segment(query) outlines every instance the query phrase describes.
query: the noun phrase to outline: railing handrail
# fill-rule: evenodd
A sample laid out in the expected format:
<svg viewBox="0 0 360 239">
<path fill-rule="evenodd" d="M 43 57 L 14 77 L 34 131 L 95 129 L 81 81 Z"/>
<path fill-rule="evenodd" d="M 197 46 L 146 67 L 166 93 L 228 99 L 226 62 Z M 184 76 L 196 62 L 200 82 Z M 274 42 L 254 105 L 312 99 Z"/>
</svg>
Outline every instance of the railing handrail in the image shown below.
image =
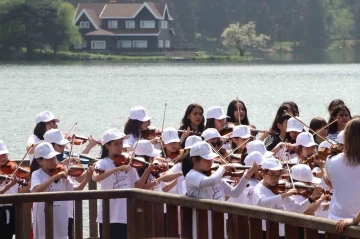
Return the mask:
<svg viewBox="0 0 360 239">
<path fill-rule="evenodd" d="M 61 201 L 107 199 L 114 198 L 123 198 L 141 200 L 148 202 L 173 205 L 217 212 L 250 217 L 284 223 L 301 227 L 324 231 L 332 233 L 336 233 L 335 226 L 337 221 L 290 212 L 260 207 L 246 205 L 226 202 L 204 199 L 192 198 L 178 195 L 139 189 L 123 189 L 121 190 L 102 190 L 63 192 L 30 193 L 13 195 L 0 195 L 0 204 L 12 203 L 17 204 L 33 202 L 40 202 Z M 357 238 L 360 236 L 360 226 L 352 226 L 346 228 L 342 235 Z"/>
</svg>

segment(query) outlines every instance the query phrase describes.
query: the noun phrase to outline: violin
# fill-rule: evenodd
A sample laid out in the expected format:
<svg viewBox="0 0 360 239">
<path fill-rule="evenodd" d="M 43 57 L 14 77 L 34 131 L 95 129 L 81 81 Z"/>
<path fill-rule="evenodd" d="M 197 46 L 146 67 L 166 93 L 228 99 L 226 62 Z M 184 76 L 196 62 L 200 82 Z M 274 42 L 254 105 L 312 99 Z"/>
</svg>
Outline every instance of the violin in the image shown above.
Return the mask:
<svg viewBox="0 0 360 239">
<path fill-rule="evenodd" d="M 298 194 L 303 196 L 306 198 L 310 197 L 312 194 L 315 188 L 314 186 L 308 185 L 304 183 L 300 182 L 295 182 L 294 184 L 288 183 L 283 180 L 280 180 L 278 184 L 272 187 L 271 188 L 272 192 L 277 195 L 280 194 L 287 192 L 288 190 L 293 188 L 294 187 L 298 190 Z M 330 197 L 331 195 L 332 197 L 332 192 L 322 189 L 321 192 Z M 318 197 L 314 199 L 316 200 L 320 197 Z"/>
<path fill-rule="evenodd" d="M 68 136 L 67 138 L 70 142 L 71 143 L 74 145 L 81 145 L 87 142 L 89 139 L 88 137 L 79 135 L 74 135 L 72 136 Z M 100 146 L 102 146 L 101 141 L 97 141 L 97 144 Z"/>
<path fill-rule="evenodd" d="M 340 146 L 342 149 L 342 146 L 340 145 L 335 145 L 333 149 L 325 148 L 319 148 L 317 152 L 307 157 L 304 157 L 303 160 L 303 164 L 307 164 L 308 165 L 313 169 L 315 167 L 315 163 L 314 160 L 317 159 L 318 159 L 326 161 L 326 159 L 330 156 L 338 154 L 340 151 L 339 152 Z"/>
<path fill-rule="evenodd" d="M 67 172 L 67 171 L 66 167 L 62 164 L 56 164 L 54 168 L 50 169 L 50 176 L 53 176 L 61 172 Z"/>
<path fill-rule="evenodd" d="M 176 152 L 174 152 L 167 155 L 167 157 L 171 159 L 172 160 L 173 160 L 177 158 L 184 153 L 184 149 L 180 149 Z"/>
<path fill-rule="evenodd" d="M 147 129 L 143 130 L 141 130 L 141 138 L 145 139 L 150 140 L 154 139 L 156 137 L 161 136 L 161 130 L 158 129 L 154 127 L 148 127 Z"/>
<path fill-rule="evenodd" d="M 262 130 L 251 128 L 250 127 L 250 131 L 251 131 L 253 136 L 255 136 L 259 133 L 265 133 L 266 131 L 267 130 Z M 274 131 L 270 129 L 268 132 L 269 132 L 269 135 L 278 135 L 279 133 Z"/>
<path fill-rule="evenodd" d="M 19 167 L 17 163 L 10 161 L 9 160 L 6 164 L 1 166 L 0 169 L 4 175 L 12 175 L 16 170 L 15 176 L 18 178 L 26 180 L 27 182 L 30 181 L 30 167 Z"/>
<path fill-rule="evenodd" d="M 12 176 L 0 173 L 0 180 L 1 184 L 5 179 L 5 181 L 9 181 L 13 180 L 13 177 Z M 16 178 L 16 180 L 17 184 L 18 184 L 24 187 L 28 186 L 28 181 L 27 181 L 23 179 Z"/>
<path fill-rule="evenodd" d="M 73 177 L 78 177 L 82 175 L 84 173 L 85 169 L 82 164 L 78 163 L 79 164 L 73 164 L 69 166 L 67 170 L 68 174 L 69 175 Z"/>
<path fill-rule="evenodd" d="M 193 130 L 189 131 L 189 136 L 196 135 L 197 136 L 201 136 L 201 132 L 195 131 L 191 131 Z M 177 130 L 179 135 L 179 139 L 180 138 L 182 134 L 183 134 L 185 130 Z"/>
</svg>

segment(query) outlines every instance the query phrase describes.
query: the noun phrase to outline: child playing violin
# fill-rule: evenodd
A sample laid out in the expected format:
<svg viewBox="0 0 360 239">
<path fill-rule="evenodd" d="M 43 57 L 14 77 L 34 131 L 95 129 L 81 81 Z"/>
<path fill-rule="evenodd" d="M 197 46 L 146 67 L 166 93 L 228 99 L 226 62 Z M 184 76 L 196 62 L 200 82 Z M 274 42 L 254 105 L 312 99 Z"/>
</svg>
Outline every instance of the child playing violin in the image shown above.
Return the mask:
<svg viewBox="0 0 360 239">
<path fill-rule="evenodd" d="M 316 151 L 317 144 L 315 142 L 312 134 L 307 132 L 302 132 L 297 136 L 295 144 L 297 146 L 297 150 L 296 151 L 297 157 L 290 159 L 289 162 L 293 163 L 297 163 L 297 164 L 306 162 L 307 157 L 312 156 Z M 313 169 L 313 164 L 312 167 Z"/>
<path fill-rule="evenodd" d="M 88 169 L 86 177 L 76 188 L 72 181 L 67 176 L 66 170 L 57 173 L 52 171 L 57 165 L 56 157 L 59 153 L 55 151 L 50 143 L 43 142 L 39 144 L 35 149 L 35 159 L 40 164 L 40 168 L 32 173 L 31 182 L 31 192 L 42 192 L 46 191 L 48 192 L 65 191 L 82 190 L 90 179 L 93 171 L 92 167 Z M 68 201 L 60 201 L 58 202 L 54 202 L 54 226 L 54 238 L 67 238 L 68 234 Z M 45 224 L 43 220 L 45 219 L 44 206 L 45 206 L 43 202 L 33 204 L 33 226 L 34 238 L 39 239 L 45 239 Z"/>
<path fill-rule="evenodd" d="M 250 142 L 249 138 L 253 138 L 252 137 L 249 126 L 244 125 L 239 125 L 234 127 L 233 131 L 230 135 L 232 142 L 231 146 L 232 150 L 238 149 L 234 152 L 232 153 L 238 154 L 236 153 L 241 153 L 246 146 L 248 142 Z M 237 147 L 242 146 L 239 148 Z"/>
<path fill-rule="evenodd" d="M 0 224 L 1 238 L 8 239 L 12 239 L 15 232 L 15 206 L 12 204 L 2 204 L 0 207 Z M 5 179 L 0 180 L 0 194 L 10 194 L 25 193 L 29 191 L 30 185 L 23 187 L 19 187 L 18 182 L 16 176 L 9 181 Z M 4 142 L 5 141 L 0 140 L 0 167 L 6 165 L 9 161 L 8 156 L 9 152 Z M 16 171 L 16 167 L 11 169 Z M 10 176 L 12 175 L 7 175 Z"/>
<path fill-rule="evenodd" d="M 262 171 L 261 175 L 263 178 L 263 180 L 257 184 L 254 188 L 251 204 L 255 206 L 259 206 L 277 209 L 281 210 L 285 210 L 285 204 L 288 209 L 291 208 L 292 211 L 305 211 L 314 202 L 313 200 L 317 195 L 318 191 L 314 190 L 314 194 L 307 199 L 303 200 L 302 202 L 298 203 L 290 199 L 284 200 L 299 193 L 296 188 L 289 189 L 289 190 L 283 193 L 278 195 L 273 192 L 272 189 L 275 189 L 278 184 L 281 177 L 283 168 L 279 160 L 275 158 L 267 158 L 262 164 Z M 279 236 L 282 237 L 285 235 L 284 224 L 280 224 L 279 231 Z M 265 237 L 266 225 L 265 219 L 263 220 L 263 227 L 264 235 Z"/>
<path fill-rule="evenodd" d="M 217 151 L 224 157 L 226 157 L 228 154 L 226 150 L 226 149 L 223 148 L 224 143 L 221 139 L 221 135 L 220 135 L 218 130 L 214 128 L 207 128 L 201 135 L 205 142 L 207 142 Z"/>
<path fill-rule="evenodd" d="M 206 113 L 206 123 L 205 127 L 206 129 L 210 128 L 214 128 L 219 132 L 220 132 L 225 128 L 226 124 L 226 118 L 229 118 L 224 112 L 222 108 L 218 106 L 213 106 L 215 107 L 210 107 Z"/>
<path fill-rule="evenodd" d="M 182 130 L 188 130 L 188 129 L 195 132 L 201 133 L 204 131 L 205 127 L 205 119 L 203 115 L 204 114 L 204 110 L 202 106 L 198 104 L 194 103 L 195 104 L 190 104 L 187 108 L 181 122 L 182 123 L 179 129 Z"/>
</svg>

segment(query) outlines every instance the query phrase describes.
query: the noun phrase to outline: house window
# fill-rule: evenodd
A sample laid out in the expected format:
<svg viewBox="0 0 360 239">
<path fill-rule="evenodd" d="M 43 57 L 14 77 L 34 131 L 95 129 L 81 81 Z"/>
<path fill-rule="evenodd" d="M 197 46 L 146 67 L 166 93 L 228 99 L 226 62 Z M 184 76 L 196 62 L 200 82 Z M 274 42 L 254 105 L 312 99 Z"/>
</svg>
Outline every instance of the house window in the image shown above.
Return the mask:
<svg viewBox="0 0 360 239">
<path fill-rule="evenodd" d="M 120 48 L 132 48 L 132 41 L 130 40 L 121 40 L 117 42 L 117 47 Z"/>
<path fill-rule="evenodd" d="M 91 41 L 91 49 L 106 49 L 106 42 L 104 41 Z"/>
<path fill-rule="evenodd" d="M 89 21 L 80 21 L 80 28 L 90 28 L 90 24 Z"/>
<path fill-rule="evenodd" d="M 135 28 L 135 21 L 126 21 L 126 28 Z"/>
<path fill-rule="evenodd" d="M 140 23 L 140 27 L 143 28 L 155 28 L 155 21 L 141 21 Z"/>
<path fill-rule="evenodd" d="M 118 28 L 118 22 L 116 21 L 109 21 L 108 24 L 108 28 Z"/>
<path fill-rule="evenodd" d="M 161 29 L 167 29 L 168 27 L 168 21 L 161 21 Z"/>
<path fill-rule="evenodd" d="M 133 47 L 136 48 L 147 48 L 147 40 L 134 40 L 133 43 Z"/>
<path fill-rule="evenodd" d="M 170 48 L 170 41 L 168 40 L 165 41 L 165 46 L 166 48 Z"/>
<path fill-rule="evenodd" d="M 163 40 L 158 40 L 158 48 L 163 48 Z"/>
</svg>

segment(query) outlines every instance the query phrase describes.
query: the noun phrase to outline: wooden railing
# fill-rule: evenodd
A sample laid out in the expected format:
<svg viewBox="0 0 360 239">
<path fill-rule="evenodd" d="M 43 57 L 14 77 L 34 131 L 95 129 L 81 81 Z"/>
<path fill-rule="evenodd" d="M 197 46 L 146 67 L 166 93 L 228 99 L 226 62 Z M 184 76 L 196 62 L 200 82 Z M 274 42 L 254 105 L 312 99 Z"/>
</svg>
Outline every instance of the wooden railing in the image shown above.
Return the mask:
<svg viewBox="0 0 360 239">
<path fill-rule="evenodd" d="M 178 231 L 181 231 L 181 238 L 192 238 L 193 222 L 193 209 L 196 209 L 197 238 L 208 238 L 208 228 L 207 211 L 211 211 L 212 231 L 212 239 L 224 238 L 224 214 L 228 213 L 228 238 L 246 238 L 257 239 L 262 238 L 261 218 L 267 220 L 267 227 L 266 238 L 278 238 L 278 222 L 285 223 L 286 238 L 298 238 L 298 228 L 304 228 L 305 238 L 318 238 L 318 230 L 325 231 L 325 238 L 331 239 L 338 237 L 335 230 L 335 221 L 294 213 L 270 209 L 204 199 L 197 199 L 176 195 L 137 189 L 128 189 L 126 190 L 91 191 L 42 193 L 33 193 L 13 195 L 0 195 L 0 204 L 14 203 L 16 207 L 16 232 L 17 238 L 28 238 L 24 232 L 24 225 L 30 222 L 23 217 L 24 205 L 33 202 L 45 202 L 45 222 L 47 239 L 53 239 L 53 202 L 75 200 L 75 238 L 83 238 L 83 208 L 82 204 L 84 200 L 90 200 L 103 199 L 103 238 L 109 238 L 109 220 L 110 213 L 109 200 L 115 198 L 127 198 L 128 238 L 180 238 Z M 350 226 L 342 235 L 351 238 L 360 238 L 360 226 Z M 167 214 L 164 218 L 164 205 L 166 204 Z M 178 218 L 181 220 L 179 229 Z M 177 216 L 180 209 L 180 217 Z M 92 209 L 90 204 L 90 214 Z"/>
</svg>

